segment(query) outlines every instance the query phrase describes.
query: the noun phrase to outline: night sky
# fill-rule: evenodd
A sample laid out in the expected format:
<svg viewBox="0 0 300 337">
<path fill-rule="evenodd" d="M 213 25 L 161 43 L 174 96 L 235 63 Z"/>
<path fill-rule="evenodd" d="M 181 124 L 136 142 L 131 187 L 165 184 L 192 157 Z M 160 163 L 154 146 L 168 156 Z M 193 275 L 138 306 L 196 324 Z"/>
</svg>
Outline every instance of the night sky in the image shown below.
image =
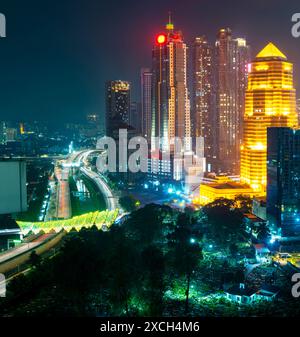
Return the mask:
<svg viewBox="0 0 300 337">
<path fill-rule="evenodd" d="M 300 12 L 300 0 L 250 0 L 246 1 L 186 0 L 139 0 L 42 0 L 0 0 L 0 13 L 5 14 L 7 21 L 7 38 L 0 40 L 0 120 L 49 120 L 53 122 L 81 121 L 87 113 L 104 113 L 104 82 L 109 79 L 123 79 L 133 82 L 133 98 L 139 98 L 139 71 L 142 66 L 151 66 L 151 49 L 156 34 L 160 32 L 167 20 L 168 11 L 172 11 L 175 28 L 182 30 L 187 44 L 197 35 L 206 35 L 213 44 L 218 28 L 230 27 L 235 37 L 246 37 L 253 50 L 254 56 L 268 41 L 273 41 L 295 64 L 295 72 L 296 86 L 300 89 L 300 39 L 293 38 L 291 34 L 291 17 L 293 13 Z"/>
</svg>

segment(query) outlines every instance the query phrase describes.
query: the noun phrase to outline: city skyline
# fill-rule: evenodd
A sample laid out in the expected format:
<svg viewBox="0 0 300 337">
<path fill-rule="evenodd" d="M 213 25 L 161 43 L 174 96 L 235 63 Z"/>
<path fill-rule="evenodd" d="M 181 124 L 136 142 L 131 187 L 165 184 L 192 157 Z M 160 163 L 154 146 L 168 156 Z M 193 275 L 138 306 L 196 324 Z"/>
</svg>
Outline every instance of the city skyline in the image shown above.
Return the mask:
<svg viewBox="0 0 300 337">
<path fill-rule="evenodd" d="M 277 0 L 229 1 L 204 0 L 142 1 L 63 0 L 59 2 L 28 0 L 26 6 L 16 4 L 16 0 L 4 0 L 0 7 L 0 20 L 5 26 L 5 34 L 0 32 L 0 176 L 0 317 L 97 317 L 97 332 L 141 333 L 143 325 L 127 324 L 126 320 L 138 317 L 145 320 L 144 332 L 200 332 L 205 317 L 300 317 L 300 94 L 295 94 L 300 85 L 300 7 Z M 111 323 L 122 316 L 122 324 Z M 160 319 L 178 317 L 178 321 Z"/>
<path fill-rule="evenodd" d="M 289 55 L 295 67 L 296 90 L 299 85 L 300 65 L 297 56 L 299 45 L 291 34 L 293 6 L 298 7 L 292 3 L 287 10 L 279 1 L 273 1 L 270 7 L 270 1 L 254 2 L 245 9 L 244 5 L 231 1 L 235 6 L 232 14 L 227 8 L 218 14 L 208 2 L 200 3 L 190 0 L 184 7 L 183 12 L 181 3 L 165 1 L 158 12 L 156 6 L 145 6 L 146 10 L 139 5 L 133 6 L 127 2 L 126 12 L 136 16 L 134 23 L 126 22 L 126 15 L 120 15 L 125 5 L 120 3 L 113 8 L 119 19 L 109 23 L 107 18 L 102 19 L 111 8 L 111 4 L 100 4 L 94 1 L 85 7 L 81 1 L 73 2 L 72 15 L 68 15 L 70 9 L 66 0 L 60 6 L 51 8 L 52 16 L 45 16 L 50 5 L 45 3 L 42 9 L 35 0 L 30 2 L 36 6 L 22 9 L 22 5 L 14 6 L 12 1 L 1 4 L 1 12 L 5 13 L 8 22 L 7 31 L 7 38 L 1 40 L 0 48 L 3 66 L 0 84 L 0 110 L 4 120 L 10 119 L 17 120 L 50 119 L 53 123 L 58 118 L 64 121 L 82 120 L 86 114 L 92 113 L 103 114 L 105 110 L 104 85 L 107 80 L 114 79 L 126 80 L 132 83 L 133 100 L 138 101 L 140 88 L 139 81 L 141 67 L 151 67 L 151 58 L 149 52 L 157 31 L 162 31 L 167 19 L 168 11 L 171 11 L 175 26 L 182 29 L 185 41 L 190 49 L 194 38 L 201 35 L 206 35 L 210 43 L 214 43 L 219 28 L 231 28 L 235 36 L 245 37 L 251 46 L 254 56 L 269 40 L 280 46 L 282 50 Z M 125 20 L 128 32 L 125 37 L 119 35 L 120 28 L 124 25 Z M 79 28 L 75 25 L 79 18 L 86 24 Z M 248 19 L 252 11 L 256 11 L 255 19 Z M 267 18 L 263 14 L 266 9 L 270 10 Z M 65 44 L 61 43 L 65 39 L 70 42 Z M 137 45 L 140 52 L 135 53 Z M 141 13 L 147 18 L 142 20 Z M 67 25 L 63 25 L 65 19 L 67 19 Z M 12 99 L 17 95 L 19 100 Z M 108 29 L 100 29 L 106 25 Z M 137 32 L 137 26 L 142 28 Z"/>
</svg>

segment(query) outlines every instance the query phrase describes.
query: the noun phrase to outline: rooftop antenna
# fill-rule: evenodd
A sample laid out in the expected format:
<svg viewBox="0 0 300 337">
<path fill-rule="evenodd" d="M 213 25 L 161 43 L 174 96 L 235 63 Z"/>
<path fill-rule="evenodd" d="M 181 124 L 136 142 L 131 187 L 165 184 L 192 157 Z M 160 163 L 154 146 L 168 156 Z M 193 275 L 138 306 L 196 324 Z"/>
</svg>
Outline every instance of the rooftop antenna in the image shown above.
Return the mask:
<svg viewBox="0 0 300 337">
<path fill-rule="evenodd" d="M 169 31 L 173 31 L 174 27 L 174 24 L 172 22 L 171 11 L 168 12 L 169 19 L 168 24 L 167 22 L 166 29 Z"/>
</svg>

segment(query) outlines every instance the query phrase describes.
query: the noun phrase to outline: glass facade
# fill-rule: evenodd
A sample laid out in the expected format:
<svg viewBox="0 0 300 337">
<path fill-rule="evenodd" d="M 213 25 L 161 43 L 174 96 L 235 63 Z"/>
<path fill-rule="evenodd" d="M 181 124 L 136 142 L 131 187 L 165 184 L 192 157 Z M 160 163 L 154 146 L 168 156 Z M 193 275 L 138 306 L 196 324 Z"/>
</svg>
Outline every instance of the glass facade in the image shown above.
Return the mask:
<svg viewBox="0 0 300 337">
<path fill-rule="evenodd" d="M 300 130 L 294 130 L 290 128 L 268 128 L 267 135 L 267 140 L 268 144 L 267 151 L 267 216 L 270 227 L 279 228 L 282 236 L 291 236 L 300 235 Z"/>
</svg>

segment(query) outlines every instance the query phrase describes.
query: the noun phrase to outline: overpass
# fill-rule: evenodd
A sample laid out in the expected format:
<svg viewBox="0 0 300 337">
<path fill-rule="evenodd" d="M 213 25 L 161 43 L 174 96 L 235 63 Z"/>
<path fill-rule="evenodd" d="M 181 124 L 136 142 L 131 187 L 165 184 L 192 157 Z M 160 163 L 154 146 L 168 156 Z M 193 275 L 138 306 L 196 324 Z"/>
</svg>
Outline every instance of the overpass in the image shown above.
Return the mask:
<svg viewBox="0 0 300 337">
<path fill-rule="evenodd" d="M 10 272 L 19 268 L 19 266 L 27 262 L 30 258 L 30 254 L 34 251 L 39 255 L 40 255 L 48 251 L 57 245 L 60 241 L 69 231 L 74 230 L 78 231 L 83 228 L 89 228 L 95 225 L 98 229 L 107 230 L 114 224 L 119 225 L 123 223 L 129 215 L 127 214 L 119 215 L 119 211 L 117 209 L 113 211 L 92 212 L 66 220 L 61 220 L 45 222 L 17 222 L 23 234 L 35 233 L 34 234 L 38 233 L 40 235 L 33 235 L 33 239 L 27 242 L 25 242 L 0 254 L 0 273 L 5 273 Z"/>
</svg>

